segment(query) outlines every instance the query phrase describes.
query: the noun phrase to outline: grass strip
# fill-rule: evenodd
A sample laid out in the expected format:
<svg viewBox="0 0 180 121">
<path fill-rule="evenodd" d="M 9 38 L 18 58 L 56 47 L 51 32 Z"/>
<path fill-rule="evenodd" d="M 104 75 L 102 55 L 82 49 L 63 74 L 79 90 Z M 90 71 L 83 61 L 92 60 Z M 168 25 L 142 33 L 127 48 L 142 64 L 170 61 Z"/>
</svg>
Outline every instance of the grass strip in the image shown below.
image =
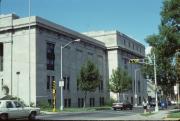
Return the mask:
<svg viewBox="0 0 180 121">
<path fill-rule="evenodd" d="M 178 112 L 173 112 L 167 115 L 169 116 L 166 117 L 171 118 L 180 118 L 180 111 Z"/>
</svg>

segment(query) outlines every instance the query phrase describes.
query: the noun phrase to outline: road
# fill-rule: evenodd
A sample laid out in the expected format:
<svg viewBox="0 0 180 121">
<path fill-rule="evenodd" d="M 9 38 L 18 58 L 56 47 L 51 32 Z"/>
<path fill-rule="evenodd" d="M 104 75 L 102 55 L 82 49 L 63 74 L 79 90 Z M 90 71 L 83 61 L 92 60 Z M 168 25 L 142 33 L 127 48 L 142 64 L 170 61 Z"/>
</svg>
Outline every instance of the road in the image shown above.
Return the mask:
<svg viewBox="0 0 180 121">
<path fill-rule="evenodd" d="M 132 110 L 116 110 L 118 111 L 110 110 L 97 111 L 91 112 L 87 112 L 65 113 L 48 114 L 46 115 L 37 116 L 37 119 L 44 120 L 134 120 L 143 119 L 141 118 L 143 117 L 138 114 L 143 113 L 143 109 L 141 108 L 135 108 Z"/>
</svg>

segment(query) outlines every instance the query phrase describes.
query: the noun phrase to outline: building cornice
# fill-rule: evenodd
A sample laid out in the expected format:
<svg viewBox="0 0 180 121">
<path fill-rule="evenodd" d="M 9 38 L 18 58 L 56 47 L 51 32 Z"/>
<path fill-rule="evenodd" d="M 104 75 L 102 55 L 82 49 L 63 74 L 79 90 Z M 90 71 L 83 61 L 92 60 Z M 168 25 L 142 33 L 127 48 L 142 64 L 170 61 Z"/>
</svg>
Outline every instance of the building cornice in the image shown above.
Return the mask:
<svg viewBox="0 0 180 121">
<path fill-rule="evenodd" d="M 132 51 L 126 48 L 119 46 L 110 46 L 112 47 L 107 47 L 107 50 L 123 50 L 129 53 L 135 54 L 134 55 L 139 57 L 140 58 L 145 58 L 145 55 L 140 54 L 134 51 Z"/>
</svg>

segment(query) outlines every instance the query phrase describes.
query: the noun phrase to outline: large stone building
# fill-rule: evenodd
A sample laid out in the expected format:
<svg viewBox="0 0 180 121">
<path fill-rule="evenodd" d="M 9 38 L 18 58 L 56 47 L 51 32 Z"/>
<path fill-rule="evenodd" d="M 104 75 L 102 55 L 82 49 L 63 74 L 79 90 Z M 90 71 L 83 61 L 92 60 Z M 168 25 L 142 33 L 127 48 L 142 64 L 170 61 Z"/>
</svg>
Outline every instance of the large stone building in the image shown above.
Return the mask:
<svg viewBox="0 0 180 121">
<path fill-rule="evenodd" d="M 125 99 L 130 101 L 130 102 L 135 104 L 140 105 L 142 104 L 142 100 L 147 97 L 147 93 L 145 93 L 147 89 L 146 81 L 142 76 L 140 70 L 140 69 L 142 65 L 138 64 L 133 64 L 129 63 L 129 59 L 142 58 L 142 60 L 145 56 L 145 46 L 124 34 L 117 31 L 96 31 L 94 32 L 88 32 L 84 33 L 84 34 L 100 41 L 104 43 L 107 49 L 107 55 L 108 61 L 107 59 L 108 67 L 109 77 L 111 77 L 112 71 L 113 69 L 117 69 L 119 67 L 127 71 L 128 73 L 132 78 L 133 79 L 132 84 L 132 89 L 126 92 L 121 94 L 119 98 L 120 98 L 120 101 L 125 100 Z M 114 99 L 118 98 L 119 95 L 114 95 L 116 94 L 111 93 L 111 97 L 116 98 Z M 135 77 L 135 73 L 136 75 L 136 80 Z M 136 90 L 135 88 L 136 85 Z M 136 97 L 137 99 L 134 98 Z M 136 70 L 136 74 L 135 72 Z"/>
<path fill-rule="evenodd" d="M 55 80 L 57 84 L 57 106 L 60 106 L 60 89 L 58 85 L 60 78 L 61 57 L 60 54 L 61 47 L 76 39 L 80 39 L 80 42 L 74 42 L 63 49 L 62 53 L 63 65 L 62 63 L 64 84 L 63 90 L 64 94 L 64 107 L 82 107 L 84 98 L 84 94 L 78 89 L 76 79 L 82 65 L 89 59 L 95 63 L 99 69 L 103 79 L 100 85 L 94 93 L 89 93 L 87 99 L 87 106 L 97 106 L 102 105 L 110 99 L 110 95 L 107 86 L 112 70 L 120 66 L 128 70 L 134 79 L 134 70 L 140 67 L 137 65 L 132 65 L 128 64 L 128 59 L 133 57 L 144 58 L 144 46 L 127 36 L 116 31 L 110 32 L 103 32 L 103 34 L 107 34 L 107 37 L 101 37 L 102 32 L 97 32 L 99 37 L 89 37 L 85 35 L 59 25 L 36 16 L 21 18 L 14 14 L 0 15 L 0 89 L 4 85 L 8 85 L 11 95 L 17 96 L 23 99 L 27 104 L 31 102 L 36 104 L 44 100 L 52 104 L 52 81 Z M 140 105 L 142 99 L 146 94 L 144 93 L 145 87 L 144 80 L 139 72 L 137 76 L 138 97 Z M 134 93 L 133 89 L 124 96 L 133 103 L 134 97 Z"/>
</svg>

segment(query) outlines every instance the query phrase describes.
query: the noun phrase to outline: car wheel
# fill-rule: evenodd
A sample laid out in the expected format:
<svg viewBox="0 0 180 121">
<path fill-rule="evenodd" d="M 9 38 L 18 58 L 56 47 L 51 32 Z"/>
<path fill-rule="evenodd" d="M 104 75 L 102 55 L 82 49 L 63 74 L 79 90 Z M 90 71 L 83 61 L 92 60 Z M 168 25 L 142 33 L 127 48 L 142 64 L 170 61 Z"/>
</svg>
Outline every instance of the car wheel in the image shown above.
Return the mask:
<svg viewBox="0 0 180 121">
<path fill-rule="evenodd" d="M 30 120 L 34 120 L 36 116 L 36 112 L 31 112 L 31 113 L 28 118 Z"/>
<path fill-rule="evenodd" d="M 3 120 L 7 120 L 8 119 L 8 115 L 6 114 L 2 114 L 1 116 L 0 114 L 0 119 Z"/>
</svg>

